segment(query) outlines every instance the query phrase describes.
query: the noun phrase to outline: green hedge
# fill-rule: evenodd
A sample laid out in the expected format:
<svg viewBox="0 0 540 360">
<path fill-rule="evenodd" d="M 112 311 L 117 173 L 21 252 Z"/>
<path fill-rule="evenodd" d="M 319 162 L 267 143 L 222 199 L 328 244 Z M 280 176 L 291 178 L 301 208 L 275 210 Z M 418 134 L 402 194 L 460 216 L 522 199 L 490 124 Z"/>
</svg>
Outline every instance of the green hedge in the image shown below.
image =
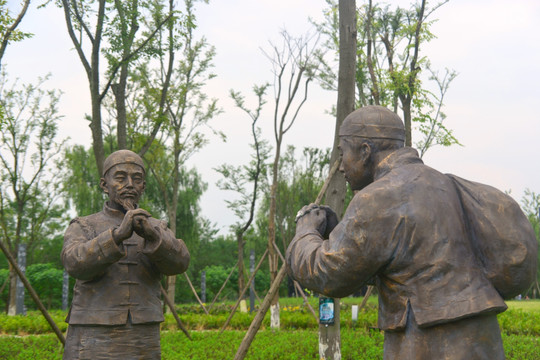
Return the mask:
<svg viewBox="0 0 540 360">
<path fill-rule="evenodd" d="M 33 334 L 40 334 L 51 333 L 53 332 L 49 324 L 39 311 L 28 311 L 27 316 L 20 315 L 12 316 L 8 316 L 4 313 L 0 315 L 0 334 L 24 335 Z M 66 313 L 60 310 L 54 310 L 49 313 L 61 331 L 67 331 L 67 325 L 65 322 Z"/>
<path fill-rule="evenodd" d="M 540 301 L 532 301 L 539 305 L 527 310 L 523 310 L 510 304 L 510 309 L 498 316 L 500 326 L 503 332 L 509 335 L 540 336 Z M 206 315 L 198 305 L 179 305 L 178 310 L 181 320 L 189 330 L 220 330 L 229 315 L 232 304 L 218 304 L 211 309 L 211 315 Z M 52 333 L 51 328 L 39 311 L 29 311 L 27 316 L 8 316 L 4 313 L 0 315 L 0 334 L 23 335 Z M 280 302 L 282 306 L 280 313 L 281 328 L 285 330 L 304 329 L 317 329 L 317 322 L 310 311 L 297 299 L 284 299 Z M 351 318 L 351 304 L 356 303 L 353 298 L 349 298 L 341 304 L 341 328 L 371 329 L 377 327 L 377 315 L 376 300 L 371 300 L 363 311 L 359 313 L 357 322 L 353 324 Z M 250 325 L 254 315 L 237 311 L 226 330 L 246 330 Z M 67 325 L 64 321 L 66 313 L 57 309 L 49 313 L 63 332 L 67 329 Z M 162 330 L 177 330 L 176 322 L 171 314 L 165 314 L 165 320 L 162 324 Z M 269 327 L 269 314 L 267 314 L 261 328 L 265 329 Z M 316 310 L 316 299 L 311 299 L 312 304 Z"/>
</svg>

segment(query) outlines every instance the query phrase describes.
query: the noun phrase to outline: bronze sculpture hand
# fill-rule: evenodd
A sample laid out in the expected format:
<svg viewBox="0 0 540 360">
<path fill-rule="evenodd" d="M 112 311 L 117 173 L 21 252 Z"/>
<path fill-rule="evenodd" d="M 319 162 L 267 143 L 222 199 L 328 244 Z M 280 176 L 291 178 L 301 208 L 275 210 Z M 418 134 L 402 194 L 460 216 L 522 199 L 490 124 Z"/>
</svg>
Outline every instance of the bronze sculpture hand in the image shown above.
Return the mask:
<svg viewBox="0 0 540 360">
<path fill-rule="evenodd" d="M 134 218 L 139 217 L 144 217 L 146 218 L 151 216 L 146 210 L 142 209 L 137 209 L 133 210 L 128 210 L 125 215 L 120 226 L 112 231 L 114 241 L 118 244 L 131 237 L 134 230 Z"/>
<path fill-rule="evenodd" d="M 329 206 L 321 206 L 312 203 L 312 204 L 304 206 L 297 214 L 296 222 L 297 220 L 296 233 L 303 233 L 310 232 L 315 230 L 319 232 L 323 238 L 327 239 L 329 234 L 338 223 L 337 215 Z"/>
<path fill-rule="evenodd" d="M 156 242 L 159 238 L 160 234 L 151 224 L 149 220 L 152 216 L 147 216 L 143 214 L 139 215 L 135 215 L 133 219 L 133 230 L 140 236 L 146 240 L 152 242 Z"/>
</svg>

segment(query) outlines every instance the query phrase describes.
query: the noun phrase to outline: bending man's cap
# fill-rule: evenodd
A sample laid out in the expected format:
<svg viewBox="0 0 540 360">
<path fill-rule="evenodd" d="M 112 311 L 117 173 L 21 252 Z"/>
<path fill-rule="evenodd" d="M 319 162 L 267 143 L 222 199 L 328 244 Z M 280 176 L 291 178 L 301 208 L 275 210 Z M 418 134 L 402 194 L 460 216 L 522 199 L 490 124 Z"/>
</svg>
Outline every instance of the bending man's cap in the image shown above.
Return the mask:
<svg viewBox="0 0 540 360">
<path fill-rule="evenodd" d="M 339 130 L 339 136 L 347 136 L 368 138 L 381 139 L 390 139 L 394 140 L 405 141 L 405 135 L 404 124 L 397 114 L 382 106 L 366 106 L 354 111 L 345 118 Z"/>
<path fill-rule="evenodd" d="M 137 154 L 132 151 L 128 150 L 119 150 L 114 152 L 107 157 L 104 162 L 103 169 L 103 176 L 105 176 L 108 171 L 114 166 L 120 164 L 125 164 L 129 163 L 137 165 L 141 167 L 145 172 L 144 164 L 142 158 Z"/>
</svg>

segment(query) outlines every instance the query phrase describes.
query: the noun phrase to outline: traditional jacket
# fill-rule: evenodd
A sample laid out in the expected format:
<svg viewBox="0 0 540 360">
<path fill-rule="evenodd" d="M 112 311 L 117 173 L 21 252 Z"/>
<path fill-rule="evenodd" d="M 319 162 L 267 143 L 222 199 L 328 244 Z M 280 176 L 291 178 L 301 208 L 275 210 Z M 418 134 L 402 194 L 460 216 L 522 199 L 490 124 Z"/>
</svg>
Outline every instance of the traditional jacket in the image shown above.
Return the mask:
<svg viewBox="0 0 540 360">
<path fill-rule="evenodd" d="M 184 272 L 188 267 L 190 255 L 183 241 L 175 238 L 174 234 L 167 227 L 165 222 L 150 218 L 151 223 L 161 234 L 159 240 L 152 242 L 147 241 L 135 233 L 118 246 L 113 239 L 112 230 L 121 224 L 124 214 L 105 205 L 102 212 L 72 220 L 65 234 L 62 252 L 62 261 L 68 273 L 77 280 L 74 287 L 72 304 L 66 321 L 70 324 L 99 325 L 121 325 L 126 323 L 129 312 L 133 324 L 160 322 L 164 320 L 161 301 L 160 279 L 162 275 L 172 275 Z"/>
<path fill-rule="evenodd" d="M 315 230 L 305 233 L 296 234 L 287 251 L 287 259 L 289 274 L 304 286 L 328 296 L 339 297 L 347 296 L 364 286 L 370 279 L 374 280 L 379 292 L 379 327 L 384 330 L 403 330 L 407 324 L 409 309 L 413 311 L 417 326 L 424 327 L 446 323 L 484 313 L 498 313 L 507 309 L 504 301 L 485 275 L 482 267 L 472 249 L 461 203 L 452 180 L 447 176 L 423 164 L 416 151 L 411 148 L 403 148 L 392 153 L 377 166 L 374 175 L 374 182 L 357 193 L 352 200 L 342 220 L 331 232 L 327 241 Z"/>
</svg>

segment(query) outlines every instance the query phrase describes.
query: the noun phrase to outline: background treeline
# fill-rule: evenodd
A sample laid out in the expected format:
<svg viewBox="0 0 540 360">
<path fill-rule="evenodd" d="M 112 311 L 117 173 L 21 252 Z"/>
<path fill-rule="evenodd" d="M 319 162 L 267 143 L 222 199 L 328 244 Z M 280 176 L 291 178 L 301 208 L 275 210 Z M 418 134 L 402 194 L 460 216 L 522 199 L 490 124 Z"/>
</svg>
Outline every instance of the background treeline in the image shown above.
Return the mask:
<svg viewBox="0 0 540 360">
<path fill-rule="evenodd" d="M 0 241 L 17 257 L 22 244 L 26 245 L 26 274 L 47 307 L 56 309 L 61 305 L 63 271 L 59 256 L 65 230 L 70 219 L 100 211 L 105 200 L 99 186 L 102 162 L 114 150 L 127 148 L 141 154 L 147 166 L 147 187 L 141 205 L 156 217 L 167 220 L 171 229 L 186 242 L 192 257 L 188 275 L 200 295 L 202 270 L 206 272 L 206 301 L 211 301 L 232 269 L 236 267 L 222 295 L 223 299 L 235 299 L 249 274 L 249 254 L 253 249 L 257 261 L 272 241 L 283 254 L 294 233 L 294 218 L 298 209 L 314 200 L 328 172 L 330 149 L 287 147 L 283 137 L 309 103 L 309 90 L 316 85 L 335 93 L 337 86 L 336 66 L 339 55 L 337 0 L 328 0 L 322 22 L 313 24 L 315 32 L 295 37 L 283 30 L 279 41 L 264 48 L 273 76 L 250 90 L 231 90 L 230 95 L 252 133 L 249 162 L 236 167 L 225 164 L 216 170 L 222 175 L 221 188 L 231 194 L 229 205 L 237 219 L 229 234 L 219 234 L 216 226 L 201 212 L 200 201 L 208 185 L 197 169 L 185 166 L 191 156 L 210 142 L 225 141 L 227 135 L 214 128 L 214 121 L 223 112 L 218 99 L 208 98 L 205 89 L 214 76 L 215 49 L 198 30 L 196 6 L 213 6 L 197 0 L 63 1 L 49 2 L 47 6 L 58 6 L 65 14 L 66 28 L 82 70 L 87 76 L 91 105 L 87 117 L 93 146 L 85 147 L 58 138 L 61 90 L 47 88 L 48 75 L 31 84 L 20 84 L 1 60 L 12 44 L 32 36 L 18 28 L 31 1 L 22 1 L 19 8 L 0 0 Z M 403 117 L 407 130 L 407 143 L 418 148 L 422 155 L 435 145 L 448 146 L 459 144 L 445 120 L 444 98 L 456 74 L 452 69 L 439 74 L 422 53 L 424 46 L 436 37 L 430 30 L 437 9 L 445 3 L 431 5 L 425 1 L 413 2 L 406 8 L 370 1 L 358 1 L 356 88 L 356 106 L 380 104 L 391 108 Z M 15 298 L 16 276 L 4 257 L 0 254 L 0 308 L 13 314 Z M 183 275 L 163 282 L 177 302 L 193 302 L 194 297 Z M 527 189 L 521 204 L 538 234 L 540 195 Z M 269 263 L 266 259 L 255 279 L 255 290 L 261 298 L 270 285 Z M 274 134 L 267 140 L 260 130 L 262 121 L 274 124 Z M 295 294 L 291 282 L 283 282 L 280 296 Z M 537 280 L 523 297 L 538 297 L 540 290 Z M 248 106 L 247 96 L 257 99 L 255 107 Z M 27 308 L 34 309 L 33 303 L 26 299 Z M 270 117 L 262 110 L 269 109 Z"/>
<path fill-rule="evenodd" d="M 238 295 L 238 270 L 235 266 L 238 259 L 237 241 L 233 234 L 224 236 L 218 235 L 214 225 L 203 218 L 196 216 L 198 212 L 197 204 L 202 193 L 201 188 L 205 186 L 197 172 L 193 170 L 185 174 L 185 184 L 181 188 L 179 197 L 177 231 L 188 246 L 192 257 L 188 273 L 200 297 L 201 295 L 201 272 L 206 271 L 206 298 L 209 303 L 218 292 L 230 272 L 235 268 L 225 288 L 220 295 L 220 300 L 235 299 Z M 277 243 L 283 253 L 284 246 L 292 239 L 294 231 L 294 214 L 303 204 L 311 202 L 317 195 L 323 179 L 328 169 L 329 151 L 306 148 L 300 153 L 293 147 L 289 147 L 281 163 L 277 213 L 278 222 Z M 60 260 L 60 253 L 64 237 L 60 234 L 51 239 L 42 239 L 36 250 L 29 251 L 26 273 L 29 280 L 48 309 L 61 309 L 62 296 L 63 267 Z M 263 200 L 257 212 L 255 224 L 245 235 L 245 262 L 246 280 L 249 276 L 249 253 L 254 250 L 257 263 L 267 247 L 267 221 L 268 197 L 263 193 Z M 88 193 L 96 191 L 90 195 L 78 192 L 84 198 L 79 205 L 81 214 L 90 214 L 100 209 L 105 199 L 97 187 L 86 186 Z M 162 212 L 161 207 L 154 192 L 160 191 L 153 185 L 154 179 L 150 172 L 147 179 L 148 185 L 141 207 L 152 209 L 157 213 Z M 0 307 L 7 310 L 9 270 L 5 258 L 0 257 L 0 284 L 3 284 L 0 294 Z M 266 259 L 255 277 L 255 291 L 262 298 L 271 284 Z M 195 298 L 184 277 L 177 276 L 176 302 L 194 302 Z M 292 285 L 284 281 L 281 291 L 282 296 L 291 295 Z M 93 203 L 86 200 L 86 195 L 95 198 L 96 208 L 82 206 Z M 25 304 L 28 309 L 37 309 L 27 294 Z M 264 180 L 263 190 L 268 191 L 267 180 Z M 88 179 L 98 179 L 97 173 Z M 70 289 L 75 282 L 70 278 Z"/>
</svg>

